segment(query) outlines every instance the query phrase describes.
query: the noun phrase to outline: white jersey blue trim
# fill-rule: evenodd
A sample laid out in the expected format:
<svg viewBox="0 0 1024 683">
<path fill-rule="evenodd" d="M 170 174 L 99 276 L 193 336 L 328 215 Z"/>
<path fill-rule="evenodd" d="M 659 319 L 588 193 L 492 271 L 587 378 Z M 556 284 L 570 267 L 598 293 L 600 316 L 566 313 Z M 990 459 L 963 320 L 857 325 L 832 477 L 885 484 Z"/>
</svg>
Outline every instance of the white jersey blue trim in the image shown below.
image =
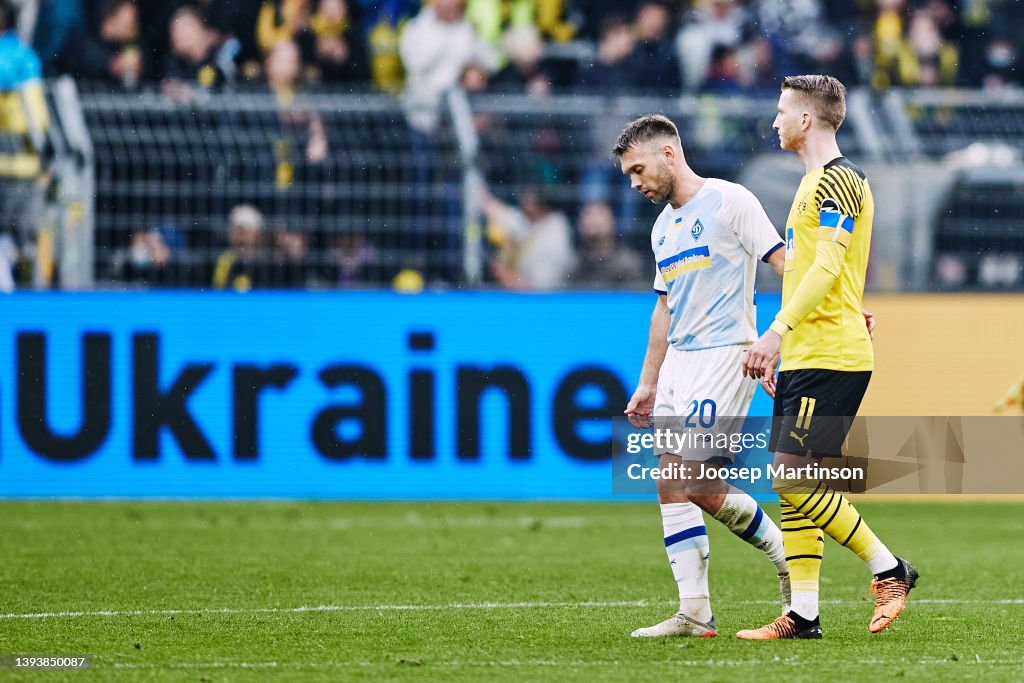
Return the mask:
<svg viewBox="0 0 1024 683">
<path fill-rule="evenodd" d="M 651 241 L 657 267 L 653 289 L 667 295 L 670 314 L 669 342 L 678 350 L 687 351 L 750 343 L 757 339 L 753 298 L 757 261 L 766 258 L 783 244 L 755 195 L 740 185 L 717 179 L 708 179 L 695 196 L 678 210 L 667 205 L 653 227 Z"/>
</svg>

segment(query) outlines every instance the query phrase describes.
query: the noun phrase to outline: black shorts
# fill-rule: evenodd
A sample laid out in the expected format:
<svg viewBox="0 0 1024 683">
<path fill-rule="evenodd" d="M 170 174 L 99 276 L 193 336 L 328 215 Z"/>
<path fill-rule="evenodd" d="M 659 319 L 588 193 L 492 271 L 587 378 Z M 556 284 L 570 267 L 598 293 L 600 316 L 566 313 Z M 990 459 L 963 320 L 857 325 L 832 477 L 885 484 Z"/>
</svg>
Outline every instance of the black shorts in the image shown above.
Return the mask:
<svg viewBox="0 0 1024 683">
<path fill-rule="evenodd" d="M 849 372 L 819 369 L 804 369 L 780 372 L 774 402 L 772 433 L 769 447 L 770 451 L 801 455 L 809 453 L 815 456 L 826 457 L 841 456 L 843 445 L 866 391 L 871 375 L 871 371 Z"/>
</svg>

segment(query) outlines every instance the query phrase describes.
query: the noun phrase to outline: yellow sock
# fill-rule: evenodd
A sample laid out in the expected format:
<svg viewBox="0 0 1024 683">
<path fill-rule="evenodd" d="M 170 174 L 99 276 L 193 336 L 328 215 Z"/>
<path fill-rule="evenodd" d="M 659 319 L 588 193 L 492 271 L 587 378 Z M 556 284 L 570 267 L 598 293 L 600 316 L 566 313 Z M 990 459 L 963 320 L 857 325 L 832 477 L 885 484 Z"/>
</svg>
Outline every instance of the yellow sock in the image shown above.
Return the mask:
<svg viewBox="0 0 1024 683">
<path fill-rule="evenodd" d="M 781 528 L 787 563 L 789 567 L 793 598 L 793 609 L 804 618 L 813 619 L 818 616 L 817 612 L 820 569 L 824 545 L 823 533 L 814 525 L 788 501 L 780 496 L 781 518 Z"/>
<path fill-rule="evenodd" d="M 780 498 L 788 503 L 795 510 L 842 545 L 848 548 L 866 562 L 874 560 L 885 548 L 854 507 L 843 495 L 835 491 L 823 482 L 811 482 L 803 481 L 794 483 L 779 490 Z"/>
</svg>

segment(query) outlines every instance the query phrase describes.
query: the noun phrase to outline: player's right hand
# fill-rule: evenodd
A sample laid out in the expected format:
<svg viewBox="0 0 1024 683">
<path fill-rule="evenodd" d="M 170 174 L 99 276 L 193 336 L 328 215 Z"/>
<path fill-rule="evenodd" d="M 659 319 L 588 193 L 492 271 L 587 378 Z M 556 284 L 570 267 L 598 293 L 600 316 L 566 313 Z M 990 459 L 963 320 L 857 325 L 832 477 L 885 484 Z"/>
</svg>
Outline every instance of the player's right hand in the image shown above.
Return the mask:
<svg viewBox="0 0 1024 683">
<path fill-rule="evenodd" d="M 767 393 L 770 398 L 774 399 L 776 395 L 777 382 L 776 375 L 773 367 L 773 371 L 761 377 L 758 381 L 763 390 Z"/>
<path fill-rule="evenodd" d="M 648 428 L 652 425 L 651 417 L 653 410 L 656 393 L 656 386 L 646 386 L 642 385 L 637 387 L 624 412 L 627 416 L 632 426 L 639 428 Z"/>
<path fill-rule="evenodd" d="M 776 394 L 777 380 L 776 371 L 780 360 L 777 357 L 770 365 L 765 374 L 758 379 L 758 383 L 770 398 L 774 399 Z"/>
</svg>

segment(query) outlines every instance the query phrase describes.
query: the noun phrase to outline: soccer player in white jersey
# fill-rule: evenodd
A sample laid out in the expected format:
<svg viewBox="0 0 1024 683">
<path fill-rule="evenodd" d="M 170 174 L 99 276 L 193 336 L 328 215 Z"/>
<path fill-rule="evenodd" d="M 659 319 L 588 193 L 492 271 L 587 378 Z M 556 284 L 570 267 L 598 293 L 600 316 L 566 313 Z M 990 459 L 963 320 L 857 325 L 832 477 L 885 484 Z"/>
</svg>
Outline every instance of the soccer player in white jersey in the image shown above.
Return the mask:
<svg viewBox="0 0 1024 683">
<path fill-rule="evenodd" d="M 634 427 L 649 427 L 653 417 L 683 417 L 698 409 L 703 416 L 745 417 L 757 383 L 734 372 L 747 347 L 757 340 L 753 297 L 757 261 L 769 262 L 781 278 L 785 255 L 782 241 L 757 199 L 744 186 L 718 179 L 700 177 L 687 165 L 676 126 L 663 115 L 646 115 L 630 123 L 621 134 L 613 151 L 632 186 L 654 203 L 668 202 L 652 230 L 652 247 L 658 268 L 653 286 L 659 296 L 651 319 L 648 343 L 638 386 L 625 411 Z M 789 604 L 789 574 L 780 530 L 749 494 L 727 484 L 661 479 L 657 482 L 667 555 L 680 594 L 679 613 L 654 626 L 633 631 L 633 637 L 668 636 L 714 636 L 716 632 L 710 604 L 707 574 L 709 547 L 702 510 L 714 517 L 740 538 L 766 553 L 779 574 L 784 613 Z M 683 463 L 679 453 L 661 453 L 660 467 Z M 709 450 L 703 454 L 682 453 L 688 462 L 716 456 Z"/>
</svg>

